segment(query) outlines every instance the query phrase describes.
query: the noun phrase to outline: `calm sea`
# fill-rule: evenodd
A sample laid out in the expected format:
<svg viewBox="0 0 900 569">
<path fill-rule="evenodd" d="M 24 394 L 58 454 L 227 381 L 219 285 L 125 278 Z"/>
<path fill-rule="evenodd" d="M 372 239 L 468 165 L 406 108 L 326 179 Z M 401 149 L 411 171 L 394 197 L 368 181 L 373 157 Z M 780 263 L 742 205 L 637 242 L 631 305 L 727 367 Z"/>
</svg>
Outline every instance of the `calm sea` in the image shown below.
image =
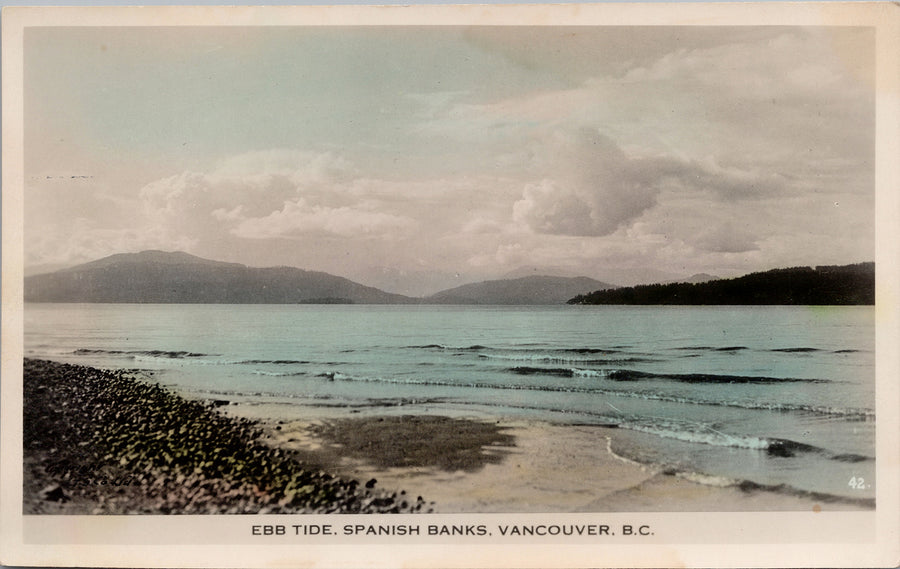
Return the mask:
<svg viewBox="0 0 900 569">
<path fill-rule="evenodd" d="M 873 307 L 479 307 L 459 306 L 27 304 L 25 310 L 25 355 L 97 366 L 152 369 L 158 381 L 204 396 L 289 400 L 340 409 L 405 406 L 410 412 L 466 412 L 576 424 L 613 424 L 619 426 L 615 452 L 635 460 L 671 467 L 711 485 L 746 480 L 792 492 L 817 492 L 862 500 L 875 496 L 875 332 Z"/>
</svg>

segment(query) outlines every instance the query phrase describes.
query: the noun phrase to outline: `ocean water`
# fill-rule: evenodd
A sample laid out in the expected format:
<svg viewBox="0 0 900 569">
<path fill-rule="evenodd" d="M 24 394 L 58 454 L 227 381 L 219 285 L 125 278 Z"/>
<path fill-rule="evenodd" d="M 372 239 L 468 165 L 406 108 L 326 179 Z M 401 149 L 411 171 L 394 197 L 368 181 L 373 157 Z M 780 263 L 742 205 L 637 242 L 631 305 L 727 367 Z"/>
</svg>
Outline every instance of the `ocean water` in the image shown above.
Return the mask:
<svg viewBox="0 0 900 569">
<path fill-rule="evenodd" d="M 873 307 L 714 307 L 558 306 L 522 307 L 307 305 L 177 305 L 27 304 L 25 310 L 25 355 L 94 366 L 151 369 L 159 382 L 203 396 L 288 400 L 338 409 L 406 406 L 412 412 L 456 411 L 566 423 L 617 425 L 614 450 L 625 457 L 670 468 L 709 485 L 748 481 L 794 493 L 817 492 L 848 500 L 871 500 L 875 494 L 875 332 Z"/>
</svg>

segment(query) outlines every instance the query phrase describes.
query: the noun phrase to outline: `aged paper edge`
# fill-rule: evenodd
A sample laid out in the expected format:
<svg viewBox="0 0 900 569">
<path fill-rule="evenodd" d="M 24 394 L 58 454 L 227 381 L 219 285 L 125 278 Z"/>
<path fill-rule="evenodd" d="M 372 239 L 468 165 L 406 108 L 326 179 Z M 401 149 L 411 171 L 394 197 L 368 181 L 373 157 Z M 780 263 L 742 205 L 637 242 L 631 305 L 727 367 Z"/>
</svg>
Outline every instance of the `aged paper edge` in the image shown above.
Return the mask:
<svg viewBox="0 0 900 569">
<path fill-rule="evenodd" d="M 900 258 L 896 221 L 900 218 L 900 146 L 900 5 L 889 3 L 813 3 L 536 5 L 248 7 L 150 7 L 4 8 L 3 13 L 3 88 L 2 333 L 2 461 L 0 499 L 0 562 L 7 565 L 241 567 L 259 566 L 398 567 L 508 567 L 813 566 L 888 567 L 900 565 L 900 454 L 895 437 L 900 431 L 900 368 L 897 347 L 900 343 Z M 314 516 L 226 516 L 22 516 L 21 381 L 22 364 L 23 196 L 23 30 L 29 26 L 212 26 L 335 25 L 753 25 L 870 26 L 877 29 L 876 232 L 877 296 L 876 317 L 878 449 L 878 506 L 875 512 L 819 513 L 643 513 L 524 515 L 481 514 L 429 516 L 423 523 L 502 523 L 513 521 L 650 525 L 655 536 L 639 543 L 620 540 L 527 543 L 417 540 L 408 542 L 356 541 L 339 543 L 251 537 L 251 524 L 315 523 Z M 27 543 L 25 535 L 47 531 L 48 543 Z M 349 516 L 332 523 L 376 523 L 373 518 Z"/>
</svg>

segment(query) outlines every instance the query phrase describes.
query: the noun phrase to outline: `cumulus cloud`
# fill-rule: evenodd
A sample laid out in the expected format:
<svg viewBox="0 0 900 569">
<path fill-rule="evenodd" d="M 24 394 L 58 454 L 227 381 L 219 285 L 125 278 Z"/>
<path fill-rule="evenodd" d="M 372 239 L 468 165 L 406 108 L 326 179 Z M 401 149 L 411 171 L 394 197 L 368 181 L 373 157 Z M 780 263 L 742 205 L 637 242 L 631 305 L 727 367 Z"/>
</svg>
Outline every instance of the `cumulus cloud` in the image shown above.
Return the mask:
<svg viewBox="0 0 900 569">
<path fill-rule="evenodd" d="M 527 185 L 524 190 L 522 199 L 515 203 L 513 209 L 515 219 L 523 223 L 539 233 L 578 235 L 604 234 L 609 232 L 607 227 L 596 228 L 588 204 L 571 188 L 560 189 L 551 180 L 545 180 L 540 183 Z"/>
<path fill-rule="evenodd" d="M 592 129 L 583 128 L 571 134 L 558 137 L 555 143 L 544 149 L 542 160 L 552 172 L 554 177 L 526 185 L 521 198 L 513 206 L 513 218 L 538 233 L 586 236 L 597 236 L 609 234 L 653 205 L 659 188 L 639 161 L 631 159 L 611 140 Z"/>
<path fill-rule="evenodd" d="M 559 136 L 557 142 L 544 149 L 542 161 L 552 177 L 539 182 L 526 184 L 521 197 L 513 206 L 513 218 L 536 233 L 577 236 L 605 236 L 632 222 L 657 203 L 657 197 L 664 189 L 708 192 L 714 197 L 730 200 L 758 198 L 782 190 L 785 182 L 780 175 L 720 166 L 713 158 L 700 161 L 666 156 L 630 157 L 613 140 L 594 129 L 582 128 L 575 132 Z"/>
<path fill-rule="evenodd" d="M 208 240 L 224 236 L 255 239 L 296 237 L 302 235 L 347 237 L 380 235 L 395 236 L 407 235 L 417 223 L 405 216 L 379 210 L 383 203 L 361 191 L 352 174 L 352 166 L 345 160 L 332 154 L 290 150 L 270 150 L 247 153 L 222 160 L 209 172 L 186 172 L 156 181 L 144 187 L 141 194 L 147 215 L 161 227 L 170 229 L 173 234 L 197 236 Z"/>
<path fill-rule="evenodd" d="M 344 237 L 370 237 L 376 235 L 389 238 L 405 237 L 418 226 L 415 221 L 407 217 L 363 209 L 358 207 L 331 207 L 309 204 L 303 198 L 285 203 L 283 208 L 264 217 L 243 219 L 232 231 L 234 235 L 245 238 L 258 239 L 285 237 L 295 237 L 313 234 L 327 234 Z"/>
</svg>

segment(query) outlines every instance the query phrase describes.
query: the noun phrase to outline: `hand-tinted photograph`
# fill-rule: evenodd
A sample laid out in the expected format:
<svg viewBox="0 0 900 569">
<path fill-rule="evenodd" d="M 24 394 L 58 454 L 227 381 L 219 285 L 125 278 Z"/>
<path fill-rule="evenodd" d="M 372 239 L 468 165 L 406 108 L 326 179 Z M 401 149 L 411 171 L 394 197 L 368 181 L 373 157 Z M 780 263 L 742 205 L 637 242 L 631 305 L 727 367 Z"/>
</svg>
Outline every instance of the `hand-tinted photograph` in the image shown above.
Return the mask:
<svg viewBox="0 0 900 569">
<path fill-rule="evenodd" d="M 292 26 L 55 26 L 24 29 L 24 240 L 23 513 L 28 514 L 170 514 L 870 511 L 876 507 L 875 276 L 875 28 L 850 26 Z"/>
</svg>

